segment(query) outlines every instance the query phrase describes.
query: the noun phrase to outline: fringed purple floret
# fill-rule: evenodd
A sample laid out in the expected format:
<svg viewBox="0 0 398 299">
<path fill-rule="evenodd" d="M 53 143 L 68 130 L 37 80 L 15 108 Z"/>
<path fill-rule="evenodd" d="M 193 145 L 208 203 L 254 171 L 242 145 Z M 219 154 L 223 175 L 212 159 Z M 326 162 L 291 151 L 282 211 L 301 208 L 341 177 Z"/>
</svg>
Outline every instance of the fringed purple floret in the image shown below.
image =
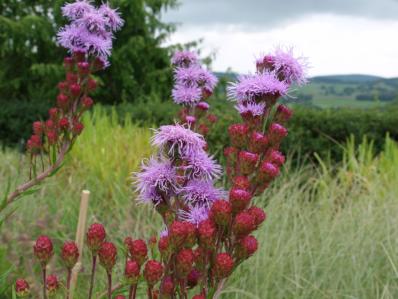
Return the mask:
<svg viewBox="0 0 398 299">
<path fill-rule="evenodd" d="M 274 73 L 265 72 L 260 74 L 240 76 L 237 83 L 231 84 L 228 88 L 228 97 L 233 100 L 243 101 L 255 101 L 263 98 L 269 96 L 282 96 L 286 94 L 288 89 L 288 84 L 280 81 L 276 78 Z"/>
<path fill-rule="evenodd" d="M 202 92 L 200 88 L 196 86 L 187 86 L 180 84 L 181 85 L 176 85 L 172 92 L 172 96 L 175 103 L 178 104 L 186 105 L 191 106 L 196 104 L 200 101 L 202 96 Z"/>
<path fill-rule="evenodd" d="M 197 226 L 202 222 L 208 219 L 209 217 L 209 208 L 205 206 L 197 206 L 190 208 L 191 209 L 187 212 L 188 211 L 180 211 L 179 214 L 182 220 L 187 221 Z"/>
<path fill-rule="evenodd" d="M 120 13 L 116 10 L 118 9 L 113 9 L 106 4 L 102 4 L 98 10 L 100 14 L 104 17 L 106 21 L 106 25 L 110 28 L 111 31 L 116 31 L 120 30 L 124 23 L 124 20 L 121 18 Z"/>
<path fill-rule="evenodd" d="M 251 102 L 247 102 L 245 103 L 240 103 L 237 105 L 235 105 L 236 110 L 237 109 L 240 114 L 250 114 L 253 116 L 262 116 L 265 112 L 266 104 L 262 102 L 260 103 Z"/>
<path fill-rule="evenodd" d="M 192 52 L 188 51 L 178 51 L 177 53 L 176 51 L 171 60 L 172 64 L 177 67 L 188 67 L 192 65 L 194 65 L 198 63 L 198 58 L 196 54 Z"/>
<path fill-rule="evenodd" d="M 91 5 L 91 1 L 87 1 L 83 0 L 81 1 L 77 1 L 73 3 L 69 3 L 65 4 L 62 8 L 62 12 L 63 16 L 67 17 L 71 21 L 79 19 L 85 14 L 88 13 L 95 11 L 95 7 Z"/>
<path fill-rule="evenodd" d="M 202 150 L 206 144 L 203 138 L 201 135 L 190 130 L 179 124 L 169 125 L 161 126 L 159 129 L 155 130 L 155 134 L 152 138 L 152 144 L 159 147 L 160 149 L 165 150 L 167 154 L 173 156 L 177 154 L 184 157 L 188 157 Z"/>
<path fill-rule="evenodd" d="M 289 84 L 294 83 L 298 85 L 303 85 L 307 83 L 307 78 L 306 73 L 308 66 L 306 58 L 302 57 L 294 57 L 293 53 L 293 49 L 291 48 L 284 52 L 281 48 L 277 48 L 273 56 L 273 61 L 276 72 L 282 74 L 283 79 Z"/>
<path fill-rule="evenodd" d="M 142 171 L 135 174 L 135 183 L 139 196 L 138 200 L 147 203 L 154 203 L 155 205 L 163 201 L 164 197 L 169 197 L 175 195 L 178 191 L 177 183 L 178 177 L 176 170 L 168 160 L 159 160 L 152 157 L 147 164 L 142 163 Z"/>
<path fill-rule="evenodd" d="M 196 206 L 201 206 L 210 207 L 212 203 L 220 198 L 225 198 L 226 194 L 224 190 L 217 188 L 215 188 L 212 181 L 192 180 L 186 186 L 181 189 L 182 198 L 188 205 L 193 207 Z"/>
<path fill-rule="evenodd" d="M 186 168 L 189 179 L 197 179 L 212 180 L 217 179 L 221 176 L 222 170 L 221 166 L 217 164 L 217 162 L 204 151 L 199 151 L 185 158 L 188 164 L 185 168 Z"/>
</svg>

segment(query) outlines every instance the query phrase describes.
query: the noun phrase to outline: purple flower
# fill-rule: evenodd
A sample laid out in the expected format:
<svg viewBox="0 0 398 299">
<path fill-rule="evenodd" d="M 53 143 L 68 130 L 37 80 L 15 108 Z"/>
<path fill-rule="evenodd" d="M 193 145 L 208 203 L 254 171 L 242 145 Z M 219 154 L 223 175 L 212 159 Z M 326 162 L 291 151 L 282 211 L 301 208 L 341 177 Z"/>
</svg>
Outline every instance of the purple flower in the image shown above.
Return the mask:
<svg viewBox="0 0 398 299">
<path fill-rule="evenodd" d="M 174 66 L 181 67 L 188 67 L 192 65 L 197 64 L 198 60 L 198 58 L 196 54 L 192 52 L 188 51 L 177 51 L 173 56 L 171 60 L 171 61 Z"/>
<path fill-rule="evenodd" d="M 119 12 L 115 9 L 110 8 L 108 4 L 102 4 L 99 9 L 98 11 L 104 18 L 106 22 L 106 26 L 110 28 L 111 31 L 118 31 L 123 26 L 124 22 L 124 21 L 120 16 Z"/>
<path fill-rule="evenodd" d="M 95 7 L 90 4 L 91 1 L 81 0 L 82 1 L 77 1 L 73 3 L 69 3 L 65 4 L 62 8 L 62 14 L 70 20 L 76 20 L 81 18 L 84 14 L 89 13 L 95 11 Z"/>
<path fill-rule="evenodd" d="M 88 32 L 100 35 L 102 36 L 107 34 L 106 28 L 105 27 L 106 21 L 104 17 L 96 11 L 92 12 L 85 13 L 80 19 L 79 19 L 75 21 L 76 26 L 81 26 L 86 28 Z"/>
<path fill-rule="evenodd" d="M 180 67 L 175 70 L 175 78 L 178 85 L 197 86 L 205 88 L 212 93 L 218 81 L 217 77 L 207 70 L 204 69 L 198 65 L 193 65 L 187 68 L 183 67 Z"/>
<path fill-rule="evenodd" d="M 188 157 L 203 149 L 206 143 L 201 135 L 190 130 L 179 124 L 169 125 L 161 126 L 159 129 L 155 130 L 155 134 L 152 139 L 152 144 L 167 152 L 167 154 L 173 157 L 177 154 L 184 157 Z"/>
<path fill-rule="evenodd" d="M 300 85 L 304 85 L 307 81 L 306 75 L 306 71 L 308 67 L 307 60 L 303 57 L 294 58 L 292 48 L 291 48 L 284 52 L 281 48 L 277 48 L 273 56 L 273 62 L 275 70 L 278 74 L 281 74 L 283 79 L 289 84 L 294 83 Z"/>
<path fill-rule="evenodd" d="M 178 104 L 182 104 L 190 106 L 197 104 L 201 99 L 202 95 L 202 92 L 200 88 L 196 86 L 189 86 L 181 85 L 182 84 L 175 86 L 175 87 L 172 92 L 172 96 L 175 103 Z"/>
<path fill-rule="evenodd" d="M 168 231 L 167 227 L 163 227 L 165 228 L 160 232 L 160 237 L 162 238 L 163 237 L 167 237 L 168 235 Z"/>
<path fill-rule="evenodd" d="M 185 168 L 188 172 L 188 179 L 201 179 L 210 180 L 217 179 L 221 176 L 222 170 L 221 166 L 217 164 L 213 157 L 209 157 L 207 153 L 203 150 L 182 158 L 185 158 L 188 164 Z"/>
<path fill-rule="evenodd" d="M 266 104 L 262 102 L 258 103 L 252 102 L 247 102 L 245 103 L 240 103 L 237 105 L 235 107 L 241 115 L 244 114 L 250 114 L 253 116 L 261 116 L 264 114 L 266 106 Z"/>
<path fill-rule="evenodd" d="M 240 76 L 237 83 L 231 84 L 228 88 L 228 97 L 231 99 L 236 99 L 241 102 L 248 101 L 258 101 L 263 99 L 268 96 L 281 96 L 286 94 L 288 89 L 288 84 L 280 81 L 276 78 L 274 73 L 265 72 L 260 74 Z"/>
<path fill-rule="evenodd" d="M 209 208 L 208 208 L 204 206 L 196 206 L 191 208 L 190 209 L 187 213 L 187 211 L 180 211 L 179 214 L 182 220 L 187 221 L 197 226 L 202 222 L 208 219 L 209 215 Z"/>
<path fill-rule="evenodd" d="M 186 186 L 181 188 L 181 192 L 182 198 L 188 205 L 193 207 L 196 206 L 203 206 L 210 207 L 213 201 L 226 197 L 226 193 L 223 189 L 215 188 L 212 181 L 193 180 L 188 182 Z"/>
<path fill-rule="evenodd" d="M 155 205 L 161 202 L 165 198 L 173 196 L 178 192 L 177 180 L 178 176 L 175 169 L 170 161 L 166 160 L 159 160 L 152 157 L 147 164 L 142 163 L 142 171 L 135 174 L 135 181 L 136 189 L 139 193 L 139 200 L 146 203 L 154 203 Z"/>
<path fill-rule="evenodd" d="M 216 76 L 209 71 L 202 69 L 202 71 L 200 74 L 199 80 L 198 82 L 200 86 L 202 86 L 210 92 L 214 92 L 213 91 L 218 82 L 218 80 Z"/>
</svg>

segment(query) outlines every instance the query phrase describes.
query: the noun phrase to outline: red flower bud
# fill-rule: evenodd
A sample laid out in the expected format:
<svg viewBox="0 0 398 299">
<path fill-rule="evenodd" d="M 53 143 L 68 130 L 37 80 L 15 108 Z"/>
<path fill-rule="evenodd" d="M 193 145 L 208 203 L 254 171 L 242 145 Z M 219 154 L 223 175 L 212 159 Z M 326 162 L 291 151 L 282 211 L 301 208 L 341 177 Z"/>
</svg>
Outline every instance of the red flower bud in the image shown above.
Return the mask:
<svg viewBox="0 0 398 299">
<path fill-rule="evenodd" d="M 133 241 L 132 241 L 129 247 L 129 250 L 131 258 L 139 263 L 139 265 L 142 265 L 145 261 L 147 257 L 148 251 L 146 243 L 142 240 L 135 240 Z"/>
<path fill-rule="evenodd" d="M 231 144 L 236 147 L 245 147 L 247 143 L 247 136 L 249 132 L 249 127 L 245 124 L 232 124 L 229 128 L 228 130 L 231 141 Z"/>
<path fill-rule="evenodd" d="M 86 109 L 88 109 L 92 107 L 94 102 L 92 99 L 93 98 L 87 97 L 85 97 L 82 101 L 82 106 Z"/>
<path fill-rule="evenodd" d="M 266 160 L 271 163 L 280 167 L 285 163 L 285 156 L 280 152 L 276 150 L 270 150 L 269 154 L 268 152 L 267 155 Z"/>
<path fill-rule="evenodd" d="M 196 295 L 193 297 L 191 298 L 194 299 L 206 299 L 204 295 L 200 294 Z"/>
<path fill-rule="evenodd" d="M 130 246 L 133 241 L 134 240 L 130 237 L 126 237 L 124 240 L 124 244 L 127 251 L 129 252 L 129 250 Z"/>
<path fill-rule="evenodd" d="M 161 255 L 166 259 L 167 259 L 169 251 L 169 238 L 166 236 L 164 236 L 160 238 L 158 244 L 158 248 L 160 252 Z"/>
<path fill-rule="evenodd" d="M 58 85 L 58 89 L 62 92 L 64 92 L 68 87 L 68 82 L 66 81 L 61 81 L 63 82 L 59 82 Z"/>
<path fill-rule="evenodd" d="M 79 251 L 77 246 L 75 242 L 65 242 L 62 248 L 61 255 L 61 257 L 66 267 L 70 270 L 74 267 L 78 260 L 79 256 Z"/>
<path fill-rule="evenodd" d="M 232 209 L 231 205 L 228 201 L 222 200 L 218 200 L 213 203 L 213 204 L 210 211 L 210 216 L 213 221 L 218 225 L 220 226 L 224 226 L 228 225 L 231 219 L 232 213 Z"/>
<path fill-rule="evenodd" d="M 208 103 L 206 102 L 202 102 L 204 101 L 200 102 L 199 102 L 196 107 L 199 109 L 203 111 L 207 111 L 209 108 L 210 107 Z"/>
<path fill-rule="evenodd" d="M 148 285 L 152 286 L 156 284 L 161 278 L 163 274 L 163 268 L 162 264 L 155 260 L 150 260 L 145 264 L 144 273 L 144 277 L 148 284 Z"/>
<path fill-rule="evenodd" d="M 262 209 L 258 207 L 254 206 L 250 208 L 246 211 L 254 217 L 256 226 L 258 227 L 260 225 L 266 220 L 266 214 L 263 209 Z"/>
<path fill-rule="evenodd" d="M 201 276 L 201 272 L 194 268 L 194 270 L 193 268 L 189 274 L 188 273 L 187 279 L 187 283 L 190 288 L 194 288 L 198 283 Z"/>
<path fill-rule="evenodd" d="M 97 255 L 98 251 L 105 239 L 106 235 L 105 229 L 104 229 L 103 225 L 98 223 L 93 223 L 89 228 L 87 232 L 87 244 L 93 255 Z"/>
<path fill-rule="evenodd" d="M 70 91 L 72 95 L 76 97 L 80 95 L 81 91 L 81 86 L 79 84 L 75 83 L 71 85 L 70 86 Z"/>
<path fill-rule="evenodd" d="M 59 288 L 59 284 L 58 279 L 56 275 L 49 275 L 46 279 L 46 288 L 50 296 L 54 295 L 57 291 Z"/>
<path fill-rule="evenodd" d="M 177 275 L 181 278 L 183 278 L 189 274 L 189 273 L 192 269 L 194 260 L 194 256 L 192 250 L 190 249 L 184 249 L 180 250 L 176 257 L 176 267 Z"/>
<path fill-rule="evenodd" d="M 257 154 L 245 151 L 241 151 L 239 154 L 239 161 L 240 169 L 243 174 L 248 175 L 252 173 L 255 169 L 257 162 L 259 158 L 259 155 Z"/>
<path fill-rule="evenodd" d="M 207 116 L 207 120 L 211 123 L 213 124 L 217 122 L 218 119 L 216 115 L 212 114 L 210 114 Z"/>
<path fill-rule="evenodd" d="M 69 100 L 68 96 L 66 96 L 66 95 L 62 93 L 57 96 L 57 104 L 60 108 L 65 109 L 67 108 Z"/>
<path fill-rule="evenodd" d="M 94 91 L 96 89 L 97 85 L 96 81 L 94 79 L 90 78 L 88 80 L 87 87 L 88 85 L 88 90 L 90 91 Z"/>
<path fill-rule="evenodd" d="M 205 248 L 208 248 L 214 245 L 215 242 L 216 230 L 215 224 L 210 220 L 205 220 L 200 223 L 198 227 L 199 244 Z"/>
<path fill-rule="evenodd" d="M 236 258 L 240 260 L 246 259 L 248 258 L 256 252 L 258 248 L 258 243 L 257 239 L 253 236 L 245 236 L 238 244 L 235 253 Z"/>
<path fill-rule="evenodd" d="M 41 121 L 37 121 L 33 123 L 33 131 L 35 135 L 41 136 L 42 132 L 43 134 L 44 127 L 43 123 Z"/>
<path fill-rule="evenodd" d="M 197 267 L 203 270 L 206 266 L 207 261 L 208 251 L 204 249 L 205 248 L 198 246 L 193 252 L 194 257 L 194 261 Z"/>
<path fill-rule="evenodd" d="M 129 284 L 136 284 L 138 281 L 140 274 L 140 266 L 137 261 L 131 260 L 127 260 L 126 262 L 124 275 Z"/>
<path fill-rule="evenodd" d="M 265 182 L 269 182 L 280 174 L 279 168 L 273 164 L 266 161 L 264 162 L 263 162 L 260 168 L 258 179 Z"/>
<path fill-rule="evenodd" d="M 58 117 L 59 113 L 58 108 L 52 107 L 54 108 L 50 108 L 49 111 L 49 115 L 51 120 L 53 120 L 53 121 L 58 119 Z"/>
<path fill-rule="evenodd" d="M 69 127 L 69 122 L 68 118 L 64 117 L 65 118 L 61 118 L 59 122 L 59 127 L 64 130 L 67 130 Z"/>
<path fill-rule="evenodd" d="M 56 144 L 58 139 L 58 135 L 56 131 L 52 130 L 48 131 L 47 131 L 46 135 L 48 140 L 48 142 L 51 146 L 52 145 Z"/>
<path fill-rule="evenodd" d="M 233 183 L 233 188 L 241 189 L 245 190 L 249 190 L 250 188 L 250 183 L 249 179 L 245 176 L 238 176 L 234 178 Z"/>
<path fill-rule="evenodd" d="M 117 295 L 117 296 L 113 298 L 115 299 L 126 299 L 126 297 L 122 295 Z"/>
<path fill-rule="evenodd" d="M 37 154 L 40 150 L 42 146 L 42 142 L 40 136 L 36 135 L 32 135 L 28 141 L 27 142 L 27 149 L 33 154 Z"/>
<path fill-rule="evenodd" d="M 185 222 L 175 221 L 170 225 L 169 230 L 169 240 L 174 248 L 177 248 L 181 246 L 184 242 L 186 235 L 186 233 Z"/>
<path fill-rule="evenodd" d="M 281 105 L 278 106 L 277 109 L 275 117 L 276 122 L 283 123 L 287 122 L 292 116 L 293 114 L 292 110 L 291 110 L 286 106 L 281 104 Z"/>
<path fill-rule="evenodd" d="M 247 235 L 256 229 L 255 219 L 249 212 L 245 211 L 243 211 L 237 215 L 234 221 L 232 229 L 235 235 L 239 237 L 241 237 Z"/>
<path fill-rule="evenodd" d="M 283 138 L 285 138 L 288 134 L 288 130 L 284 127 L 281 125 L 277 123 L 272 123 L 269 129 L 269 138 L 272 144 L 275 145 L 279 144 Z"/>
<path fill-rule="evenodd" d="M 245 190 L 242 189 L 232 188 L 229 195 L 229 200 L 232 206 L 232 211 L 235 213 L 239 212 L 243 210 L 248 206 L 250 202 L 252 197 L 251 193 Z"/>
<path fill-rule="evenodd" d="M 225 253 L 220 253 L 216 256 L 213 271 L 214 269 L 214 275 L 219 279 L 225 278 L 229 276 L 232 272 L 234 265 L 234 263 L 232 258 L 229 254 Z"/>
<path fill-rule="evenodd" d="M 233 147 L 226 147 L 224 151 L 224 155 L 230 163 L 231 162 L 235 162 L 237 159 L 238 154 L 239 150 L 237 148 Z"/>
<path fill-rule="evenodd" d="M 76 60 L 76 61 L 80 62 L 85 60 L 86 56 L 86 53 L 83 51 L 78 50 L 73 52 L 73 56 Z"/>
<path fill-rule="evenodd" d="M 72 131 L 74 135 L 80 135 L 84 128 L 84 125 L 81 123 L 77 121 L 75 121 L 73 125 Z"/>
<path fill-rule="evenodd" d="M 79 62 L 78 65 L 78 69 L 80 74 L 88 74 L 90 70 L 90 66 L 88 62 Z"/>
<path fill-rule="evenodd" d="M 264 152 L 269 142 L 268 137 L 263 134 L 259 132 L 253 132 L 250 137 L 249 144 L 249 150 L 255 153 L 261 154 L 260 153 Z"/>
<path fill-rule="evenodd" d="M 72 69 L 74 62 L 73 58 L 71 57 L 65 57 L 64 60 L 64 67 L 68 70 Z"/>
<path fill-rule="evenodd" d="M 15 285 L 15 289 L 17 297 L 27 297 L 30 293 L 30 287 L 27 281 L 23 279 L 17 279 Z"/>
<path fill-rule="evenodd" d="M 208 134 L 209 132 L 209 127 L 204 124 L 200 124 L 198 128 L 198 132 L 202 135 L 204 136 Z"/>
<path fill-rule="evenodd" d="M 50 238 L 46 236 L 39 236 L 34 246 L 33 247 L 35 257 L 38 259 L 42 266 L 42 268 L 46 266 L 53 255 L 53 246 L 52 242 Z"/>
<path fill-rule="evenodd" d="M 78 77 L 77 74 L 72 73 L 68 72 L 66 75 L 66 80 L 70 83 L 75 83 L 78 81 Z"/>
<path fill-rule="evenodd" d="M 175 286 L 173 280 L 171 276 L 167 276 L 162 279 L 162 280 L 160 288 L 161 294 L 168 295 L 170 295 L 169 296 L 174 294 L 174 290 Z"/>
<path fill-rule="evenodd" d="M 109 242 L 103 242 L 98 252 L 100 263 L 106 270 L 109 274 L 111 272 L 116 262 L 117 254 L 117 249 L 113 243 Z"/>
</svg>

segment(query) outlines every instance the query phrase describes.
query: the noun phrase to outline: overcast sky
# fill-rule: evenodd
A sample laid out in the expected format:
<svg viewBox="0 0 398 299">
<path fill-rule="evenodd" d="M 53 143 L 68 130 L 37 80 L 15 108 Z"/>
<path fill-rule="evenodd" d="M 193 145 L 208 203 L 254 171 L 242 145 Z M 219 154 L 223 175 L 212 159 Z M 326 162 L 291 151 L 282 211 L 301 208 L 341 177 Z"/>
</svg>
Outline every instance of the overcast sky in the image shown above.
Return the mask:
<svg viewBox="0 0 398 299">
<path fill-rule="evenodd" d="M 203 37 L 202 48 L 205 54 L 216 52 L 216 57 L 212 68 L 217 71 L 224 71 L 229 67 L 238 72 L 245 73 L 254 70 L 254 60 L 259 54 L 267 52 L 277 46 L 293 46 L 297 55 L 308 57 L 311 66 L 309 75 L 342 74 L 350 74 L 357 73 L 378 75 L 388 77 L 398 76 L 398 0 L 181 0 L 181 5 L 178 9 L 167 12 L 163 17 L 165 21 L 180 23 L 177 32 L 170 37 L 169 43 L 192 41 Z"/>
</svg>

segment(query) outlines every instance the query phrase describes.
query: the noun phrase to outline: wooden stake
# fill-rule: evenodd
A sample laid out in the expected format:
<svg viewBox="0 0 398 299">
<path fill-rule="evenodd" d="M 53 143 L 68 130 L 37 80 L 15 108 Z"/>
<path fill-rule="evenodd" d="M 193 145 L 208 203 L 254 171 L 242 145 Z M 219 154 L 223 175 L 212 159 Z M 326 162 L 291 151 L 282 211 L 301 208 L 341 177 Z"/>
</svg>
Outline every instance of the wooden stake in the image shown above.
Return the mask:
<svg viewBox="0 0 398 299">
<path fill-rule="evenodd" d="M 79 216 L 76 234 L 76 239 L 75 241 L 78 247 L 79 253 L 79 257 L 78 261 L 75 266 L 72 270 L 72 274 L 70 290 L 70 299 L 73 299 L 74 289 L 76 285 L 78 276 L 82 266 L 81 262 L 83 257 L 83 252 L 84 238 L 86 227 L 87 214 L 90 191 L 86 190 L 82 190 L 80 207 Z"/>
</svg>

